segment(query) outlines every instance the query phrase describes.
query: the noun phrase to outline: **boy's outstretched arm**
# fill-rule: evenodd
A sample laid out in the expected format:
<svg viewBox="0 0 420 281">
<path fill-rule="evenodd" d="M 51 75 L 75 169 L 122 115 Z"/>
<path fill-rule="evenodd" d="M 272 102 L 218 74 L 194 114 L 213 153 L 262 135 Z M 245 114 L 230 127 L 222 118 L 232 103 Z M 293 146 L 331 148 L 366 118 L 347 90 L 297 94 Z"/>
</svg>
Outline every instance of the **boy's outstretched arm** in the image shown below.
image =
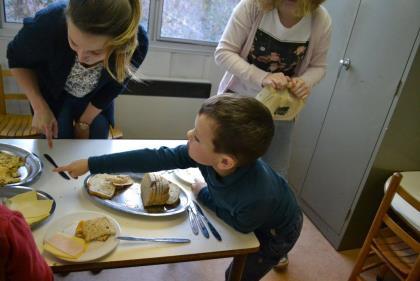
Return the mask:
<svg viewBox="0 0 420 281">
<path fill-rule="evenodd" d="M 75 161 L 67 165 L 61 166 L 54 169 L 52 170 L 55 172 L 67 172 L 71 175 L 70 176 L 76 179 L 77 179 L 77 177 L 82 175 L 88 172 L 89 171 L 88 160 L 89 159 L 81 159 L 76 161 Z"/>
</svg>

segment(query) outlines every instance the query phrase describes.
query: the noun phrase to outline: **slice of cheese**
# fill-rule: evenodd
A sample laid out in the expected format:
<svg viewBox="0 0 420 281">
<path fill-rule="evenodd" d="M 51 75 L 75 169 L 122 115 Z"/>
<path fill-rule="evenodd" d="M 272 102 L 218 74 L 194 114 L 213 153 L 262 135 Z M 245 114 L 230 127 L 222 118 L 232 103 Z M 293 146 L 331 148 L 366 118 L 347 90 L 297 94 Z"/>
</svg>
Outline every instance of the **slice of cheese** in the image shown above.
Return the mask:
<svg viewBox="0 0 420 281">
<path fill-rule="evenodd" d="M 48 252 L 57 257 L 67 259 L 71 259 L 75 260 L 79 257 L 75 257 L 68 255 L 65 253 L 57 249 L 53 246 L 46 242 L 45 242 L 43 246 L 44 250 Z"/>
<path fill-rule="evenodd" d="M 36 200 L 38 201 L 33 201 L 30 205 L 28 204 L 18 205 L 20 204 L 13 204 L 9 207 L 13 210 L 21 212 L 24 217 L 26 218 L 39 217 L 46 214 L 50 214 L 48 213 L 50 212 L 53 202 L 52 200 Z"/>
<path fill-rule="evenodd" d="M 12 204 L 22 205 L 26 204 L 30 204 L 35 201 L 37 201 L 37 195 L 35 191 L 28 191 L 30 192 L 25 192 L 14 196 L 8 199 L 9 203 Z"/>
<path fill-rule="evenodd" d="M 55 234 L 49 238 L 44 242 L 44 249 L 54 255 L 67 258 L 76 259 L 82 255 L 86 249 L 86 244 L 84 240 L 80 238 L 71 236 L 60 232 Z"/>
<path fill-rule="evenodd" d="M 40 216 L 27 218 L 25 216 L 25 221 L 30 225 L 31 225 L 44 219 L 45 217 L 46 219 L 49 215 L 49 213 L 45 214 Z"/>
</svg>

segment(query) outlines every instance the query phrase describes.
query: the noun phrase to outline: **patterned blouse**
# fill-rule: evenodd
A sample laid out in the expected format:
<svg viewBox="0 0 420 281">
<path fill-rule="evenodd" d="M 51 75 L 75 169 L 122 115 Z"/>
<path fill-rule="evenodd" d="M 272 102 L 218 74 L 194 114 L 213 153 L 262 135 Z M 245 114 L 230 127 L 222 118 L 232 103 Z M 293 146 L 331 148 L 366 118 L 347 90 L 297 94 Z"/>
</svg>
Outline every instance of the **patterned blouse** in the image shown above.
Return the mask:
<svg viewBox="0 0 420 281">
<path fill-rule="evenodd" d="M 80 98 L 85 96 L 91 92 L 97 85 L 103 68 L 103 64 L 101 63 L 91 67 L 85 67 L 80 63 L 76 57 L 75 62 L 71 70 L 64 87 L 65 91 L 74 96 Z"/>
</svg>

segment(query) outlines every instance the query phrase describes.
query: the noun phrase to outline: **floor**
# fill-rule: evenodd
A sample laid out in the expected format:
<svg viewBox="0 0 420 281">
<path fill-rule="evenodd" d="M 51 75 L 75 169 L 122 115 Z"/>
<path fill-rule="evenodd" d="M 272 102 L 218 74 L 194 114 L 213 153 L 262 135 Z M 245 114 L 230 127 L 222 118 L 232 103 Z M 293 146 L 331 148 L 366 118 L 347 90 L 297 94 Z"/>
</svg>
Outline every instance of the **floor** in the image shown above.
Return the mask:
<svg viewBox="0 0 420 281">
<path fill-rule="evenodd" d="M 289 264 L 288 269 L 282 272 L 271 271 L 261 280 L 266 281 L 343 281 L 347 280 L 355 260 L 357 256 L 358 250 L 354 250 L 338 252 L 333 248 L 309 220 L 305 217 L 303 229 L 302 233 L 297 243 L 289 256 Z M 120 280 L 129 281 L 139 280 L 144 281 L 160 280 L 171 281 L 209 281 L 224 280 L 224 271 L 231 259 L 216 260 L 149 266 L 120 269 L 105 270 L 95 275 L 90 272 L 86 272 L 72 273 L 65 276 L 55 275 L 55 281 L 116 281 Z M 371 276 L 368 280 L 374 280 Z"/>
</svg>

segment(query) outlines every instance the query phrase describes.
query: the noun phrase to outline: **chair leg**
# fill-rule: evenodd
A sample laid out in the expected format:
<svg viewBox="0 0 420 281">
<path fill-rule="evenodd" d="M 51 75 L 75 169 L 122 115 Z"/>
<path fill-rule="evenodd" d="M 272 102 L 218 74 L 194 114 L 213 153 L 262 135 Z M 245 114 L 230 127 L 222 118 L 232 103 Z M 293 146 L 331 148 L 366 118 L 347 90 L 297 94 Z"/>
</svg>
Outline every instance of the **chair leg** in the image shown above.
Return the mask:
<svg viewBox="0 0 420 281">
<path fill-rule="evenodd" d="M 370 250 L 370 243 L 366 243 L 368 242 L 366 240 L 363 246 L 360 251 L 355 264 L 348 280 L 349 281 L 357 281 L 357 275 L 358 277 L 362 270 L 362 269 L 367 257 L 368 257 Z"/>
<path fill-rule="evenodd" d="M 420 280 L 420 255 L 418 255 L 415 262 L 413 266 L 413 269 L 408 276 L 406 280 L 409 281 L 415 281 Z"/>
</svg>

